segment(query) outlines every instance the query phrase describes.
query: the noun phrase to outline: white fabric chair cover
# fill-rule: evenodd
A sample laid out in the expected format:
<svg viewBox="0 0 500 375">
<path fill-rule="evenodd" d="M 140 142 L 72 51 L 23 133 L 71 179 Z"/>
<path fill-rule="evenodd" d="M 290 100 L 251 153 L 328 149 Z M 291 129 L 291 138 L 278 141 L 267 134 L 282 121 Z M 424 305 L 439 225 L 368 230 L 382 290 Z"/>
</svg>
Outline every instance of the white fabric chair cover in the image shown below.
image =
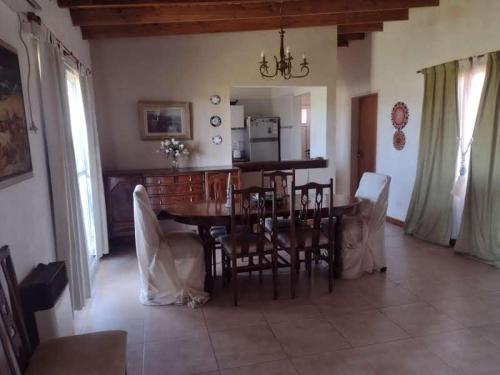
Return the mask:
<svg viewBox="0 0 500 375">
<path fill-rule="evenodd" d="M 365 172 L 361 179 L 359 187 L 355 195 L 364 201 L 359 205 L 357 215 L 345 216 L 343 223 L 343 270 L 342 277 L 348 279 L 361 277 L 365 273 L 371 273 L 375 271 L 379 271 L 386 266 L 385 259 L 385 235 L 384 231 L 388 204 L 388 196 L 391 177 L 383 175 L 369 172 Z"/>
<path fill-rule="evenodd" d="M 205 268 L 203 246 L 201 240 L 194 232 L 179 232 L 163 233 L 157 218 L 151 207 L 149 199 L 145 189 L 142 185 L 137 185 L 134 191 L 134 218 L 136 247 L 140 276 L 140 302 L 145 305 L 188 304 L 192 307 L 196 307 L 208 301 L 209 297 L 204 291 Z"/>
</svg>

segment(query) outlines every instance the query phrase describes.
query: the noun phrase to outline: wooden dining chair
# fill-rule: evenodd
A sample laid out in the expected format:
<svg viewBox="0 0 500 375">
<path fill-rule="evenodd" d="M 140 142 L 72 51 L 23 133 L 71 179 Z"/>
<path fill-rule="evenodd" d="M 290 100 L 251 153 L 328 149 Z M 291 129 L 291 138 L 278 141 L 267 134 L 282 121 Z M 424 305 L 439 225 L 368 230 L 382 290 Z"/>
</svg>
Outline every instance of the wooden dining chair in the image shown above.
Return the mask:
<svg viewBox="0 0 500 375">
<path fill-rule="evenodd" d="M 293 181 L 295 181 L 295 168 L 290 171 L 283 171 L 279 170 L 273 171 L 267 171 L 261 170 L 261 186 L 265 188 L 276 188 L 276 193 L 277 205 L 285 201 L 290 194 L 290 189 Z M 289 217 L 279 217 L 276 222 L 278 230 L 288 230 L 290 224 L 289 221 Z M 268 219 L 266 222 L 266 230 L 270 233 L 273 231 L 272 220 Z"/>
<path fill-rule="evenodd" d="M 33 348 L 28 337 L 24 321 L 20 299 L 17 279 L 8 247 L 4 246 L 0 250 L 0 262 L 3 280 L 0 284 L 0 342 L 6 354 L 6 361 L 12 375 L 65 375 L 69 374 L 76 375 L 92 374 L 99 375 L 126 375 L 126 343 L 127 333 L 123 331 L 107 331 L 50 339 Z M 6 291 L 2 288 L 6 285 Z"/>
<path fill-rule="evenodd" d="M 312 268 L 312 254 L 317 259 L 325 260 L 328 265 L 328 272 L 329 292 L 333 290 L 333 226 L 334 222 L 333 199 L 333 179 L 327 184 L 309 183 L 297 186 L 292 182 L 290 202 L 290 231 L 277 231 L 277 239 L 279 248 L 288 252 L 290 256 L 291 276 L 291 297 L 295 299 L 296 291 L 296 285 L 298 274 L 295 270 L 299 269 L 300 254 L 303 253 L 309 280 L 311 278 Z M 327 218 L 328 231 L 322 230 L 323 218 Z"/>
<path fill-rule="evenodd" d="M 205 178 L 206 188 L 206 201 L 212 201 L 219 205 L 225 205 L 227 198 L 227 185 L 228 173 L 212 173 L 206 172 Z M 215 226 L 210 228 L 209 232 L 212 239 L 212 271 L 215 279 L 217 275 L 217 251 L 221 249 L 219 238 L 227 234 L 227 228 L 223 226 Z M 233 180 L 236 184 L 234 185 L 239 189 L 240 179 L 240 172 L 238 172 Z"/>
<path fill-rule="evenodd" d="M 278 294 L 277 285 L 277 264 L 276 235 L 272 235 L 271 239 L 266 238 L 265 221 L 267 216 L 271 215 L 272 220 L 276 220 L 276 208 L 275 189 L 271 188 L 251 187 L 246 189 L 236 190 L 233 185 L 230 190 L 232 200 L 230 234 L 221 237 L 222 250 L 223 284 L 226 280 L 226 276 L 230 271 L 235 307 L 238 303 L 238 285 L 237 274 L 243 272 L 259 271 L 259 281 L 262 282 L 262 272 L 267 269 L 271 269 L 273 276 L 274 296 L 275 300 Z M 248 259 L 248 263 L 244 265 L 239 265 L 237 260 Z M 257 263 L 249 260 L 254 258 L 258 258 Z"/>
</svg>

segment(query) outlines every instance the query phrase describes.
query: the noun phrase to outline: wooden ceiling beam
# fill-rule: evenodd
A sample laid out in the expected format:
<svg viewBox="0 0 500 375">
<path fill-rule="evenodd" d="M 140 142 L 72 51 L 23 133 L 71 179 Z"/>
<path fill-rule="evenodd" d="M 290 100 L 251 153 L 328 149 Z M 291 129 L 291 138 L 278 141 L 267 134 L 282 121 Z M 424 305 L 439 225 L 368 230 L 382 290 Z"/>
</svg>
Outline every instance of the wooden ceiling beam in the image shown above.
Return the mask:
<svg viewBox="0 0 500 375">
<path fill-rule="evenodd" d="M 383 31 L 383 23 L 381 22 L 379 23 L 363 24 L 341 25 L 338 26 L 337 33 L 340 35 L 346 34 L 359 33 L 376 32 Z"/>
<path fill-rule="evenodd" d="M 58 6 L 62 8 L 83 8 L 106 7 L 130 7 L 142 6 L 175 5 L 183 6 L 181 5 L 214 4 L 224 4 L 228 5 L 236 3 L 254 3 L 277 2 L 281 2 L 281 0 L 57 0 Z M 300 0 L 283 0 L 284 2 L 295 1 L 302 1 Z"/>
<path fill-rule="evenodd" d="M 409 16 L 408 8 L 404 10 L 397 10 L 374 12 L 360 12 L 331 14 L 315 16 L 299 16 L 280 18 L 280 17 L 237 20 L 231 20 L 212 22 L 192 22 L 155 24 L 104 26 L 81 26 L 83 39 L 161 36 L 170 35 L 193 34 L 263 30 L 269 30 L 278 29 L 282 26 L 285 28 L 296 28 L 335 25 L 348 25 L 374 23 L 378 23 L 386 21 L 394 21 L 407 20 Z"/>
<path fill-rule="evenodd" d="M 182 22 L 212 21 L 263 18 L 286 16 L 297 16 L 330 14 L 356 12 L 379 11 L 438 5 L 440 0 L 339 0 L 335 1 L 329 0 L 303 0 L 285 2 L 281 10 L 281 4 L 273 1 L 267 2 L 245 2 L 230 4 L 194 4 L 180 6 L 175 4 L 156 6 L 118 7 L 89 8 L 85 9 L 71 9 L 71 14 L 74 25 L 79 26 L 90 26 Z"/>
<path fill-rule="evenodd" d="M 338 41 L 347 41 L 360 40 L 364 40 L 366 34 L 364 33 L 352 33 L 348 34 L 338 35 Z"/>
<path fill-rule="evenodd" d="M 337 47 L 347 47 L 349 46 L 349 42 L 346 40 L 339 40 L 337 43 Z"/>
</svg>

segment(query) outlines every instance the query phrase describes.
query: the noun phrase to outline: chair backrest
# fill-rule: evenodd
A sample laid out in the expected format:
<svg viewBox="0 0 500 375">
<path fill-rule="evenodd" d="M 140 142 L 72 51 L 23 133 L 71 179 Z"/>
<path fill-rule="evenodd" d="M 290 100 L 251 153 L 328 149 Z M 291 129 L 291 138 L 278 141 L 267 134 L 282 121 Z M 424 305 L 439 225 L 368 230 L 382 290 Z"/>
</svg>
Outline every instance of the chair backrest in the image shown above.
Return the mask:
<svg viewBox="0 0 500 375">
<path fill-rule="evenodd" d="M 299 225 L 308 225 L 313 231 L 313 236 L 312 247 L 317 247 L 320 238 L 321 230 L 322 218 L 328 217 L 328 229 L 327 234 L 330 244 L 332 232 L 334 216 L 333 205 L 334 198 L 333 191 L 333 179 L 327 184 L 321 184 L 313 182 L 298 186 L 295 186 L 295 182 L 292 183 L 292 196 L 290 200 L 291 223 L 290 228 L 292 244 L 296 244 L 295 237 L 296 231 Z"/>
<path fill-rule="evenodd" d="M 205 199 L 208 201 L 214 201 L 220 203 L 226 202 L 228 188 L 227 183 L 229 173 L 214 173 L 206 172 L 205 179 L 206 189 L 206 194 Z M 231 183 L 236 182 L 236 188 L 239 188 L 240 180 L 240 172 L 235 173 L 237 174 L 232 174 Z"/>
<path fill-rule="evenodd" d="M 287 197 L 290 193 L 289 188 L 291 188 L 292 182 L 295 181 L 295 168 L 290 171 L 279 171 L 281 170 L 273 171 L 261 171 L 261 186 L 264 188 L 276 188 L 276 192 L 277 198 Z"/>
<path fill-rule="evenodd" d="M 258 251 L 263 251 L 263 247 L 265 239 L 265 223 L 266 217 L 271 217 L 274 225 L 276 222 L 276 193 L 274 188 L 250 187 L 245 189 L 237 190 L 232 184 L 230 190 L 232 200 L 231 213 L 231 237 L 233 241 L 233 246 L 236 247 L 235 238 L 247 235 L 257 235 L 259 240 Z M 248 252 L 248 246 L 242 245 L 242 255 Z"/>
<path fill-rule="evenodd" d="M 388 176 L 371 172 L 365 172 L 362 176 L 357 190 L 355 196 L 359 198 L 367 199 L 373 202 L 377 202 L 381 199 L 387 198 L 391 178 Z"/>
<path fill-rule="evenodd" d="M 32 351 L 24 321 L 22 309 L 20 301 L 18 283 L 8 246 L 5 246 L 0 249 L 0 264 L 2 271 L 2 280 L 0 283 L 0 314 L 1 318 L 0 325 L 0 337 L 7 359 L 11 374 L 21 374 L 26 370 Z"/>
<path fill-rule="evenodd" d="M 133 196 L 134 214 L 134 220 L 135 236 L 137 252 L 138 257 L 145 256 L 149 256 L 143 252 L 148 249 L 155 249 L 159 248 L 161 239 L 163 234 L 161 227 L 155 214 L 151 206 L 149 198 L 147 193 L 145 187 L 141 185 L 137 185 L 134 190 Z"/>
</svg>

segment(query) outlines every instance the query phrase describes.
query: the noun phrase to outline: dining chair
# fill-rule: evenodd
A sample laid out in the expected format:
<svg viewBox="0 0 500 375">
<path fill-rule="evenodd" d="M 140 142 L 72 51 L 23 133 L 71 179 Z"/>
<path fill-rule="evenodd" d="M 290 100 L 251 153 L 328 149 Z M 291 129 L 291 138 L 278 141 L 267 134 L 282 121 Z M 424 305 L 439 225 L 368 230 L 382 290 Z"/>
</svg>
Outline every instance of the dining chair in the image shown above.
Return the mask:
<svg viewBox="0 0 500 375">
<path fill-rule="evenodd" d="M 329 293 L 333 288 L 333 226 L 334 222 L 333 199 L 333 179 L 327 184 L 321 184 L 313 182 L 298 186 L 292 181 L 290 204 L 290 230 L 277 231 L 277 240 L 279 249 L 287 251 L 290 255 L 291 297 L 295 299 L 298 271 L 300 264 L 300 254 L 304 254 L 304 259 L 309 280 L 311 278 L 312 268 L 312 257 L 313 253 L 316 259 L 326 261 L 328 265 L 328 273 Z M 325 224 L 324 217 L 329 231 L 323 231 L 321 226 Z"/>
<path fill-rule="evenodd" d="M 226 203 L 227 195 L 227 185 L 228 173 L 209 173 L 207 172 L 205 177 L 206 185 L 206 201 L 212 201 L 219 205 L 222 205 Z M 227 228 L 223 226 L 215 226 L 210 228 L 209 232 L 212 240 L 212 270 L 214 278 L 217 276 L 217 251 L 221 249 L 219 238 L 227 234 Z"/>
<path fill-rule="evenodd" d="M 0 284 L 0 342 L 7 357 L 2 360 L 6 361 L 11 375 L 65 375 L 69 374 L 76 375 L 92 374 L 99 375 L 126 375 L 126 359 L 127 333 L 123 331 L 106 331 L 56 338 L 45 341 L 33 348 L 29 340 L 24 322 L 19 293 L 18 283 L 10 253 L 9 248 L 5 246 L 0 249 L 0 260 L 2 280 Z M 6 284 L 6 290 L 3 289 Z"/>
<path fill-rule="evenodd" d="M 343 229 L 342 233 L 343 243 L 342 255 L 343 259 L 343 268 L 342 277 L 349 279 L 361 277 L 364 273 L 381 272 L 386 272 L 385 249 L 385 224 L 388 205 L 388 198 L 391 178 L 385 175 L 369 172 L 365 172 L 362 176 L 360 183 L 355 195 L 362 200 L 354 215 L 345 215 L 342 222 Z"/>
<path fill-rule="evenodd" d="M 277 205 L 285 201 L 290 194 L 290 189 L 293 181 L 295 181 L 295 168 L 290 171 L 284 171 L 280 170 L 272 171 L 267 171 L 261 170 L 261 186 L 265 188 L 276 188 L 276 195 Z M 279 217 L 276 222 L 278 231 L 281 230 L 286 230 L 290 227 L 289 217 Z M 273 230 L 273 224 L 272 220 L 268 219 L 266 221 L 266 229 L 270 234 Z"/>
<path fill-rule="evenodd" d="M 223 286 L 225 285 L 226 277 L 230 272 L 235 307 L 238 303 L 238 285 L 237 274 L 242 272 L 259 271 L 259 282 L 262 282 L 262 272 L 267 269 L 271 269 L 273 276 L 273 291 L 275 300 L 278 294 L 277 285 L 277 257 L 276 236 L 266 237 L 265 224 L 266 217 L 271 215 L 272 220 L 276 220 L 276 194 L 274 188 L 268 188 L 254 187 L 238 190 L 231 186 L 230 191 L 232 202 L 230 228 L 231 232 L 225 236 L 221 237 L 222 251 Z M 248 258 L 248 263 L 238 265 L 238 260 Z M 257 263 L 249 261 L 254 258 L 258 258 Z"/>
</svg>

